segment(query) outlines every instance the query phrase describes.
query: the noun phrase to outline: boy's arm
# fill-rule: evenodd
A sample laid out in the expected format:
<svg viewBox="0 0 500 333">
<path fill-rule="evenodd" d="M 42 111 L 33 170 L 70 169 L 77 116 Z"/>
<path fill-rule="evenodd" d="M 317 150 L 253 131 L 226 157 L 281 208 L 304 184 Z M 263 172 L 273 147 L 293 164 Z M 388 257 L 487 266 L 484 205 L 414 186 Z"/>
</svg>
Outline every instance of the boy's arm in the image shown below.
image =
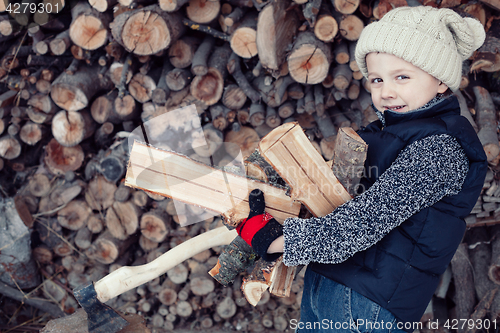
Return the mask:
<svg viewBox="0 0 500 333">
<path fill-rule="evenodd" d="M 284 263 L 290 267 L 311 262 L 330 263 L 340 263 L 358 252 L 366 249 L 380 240 L 394 228 L 422 209 L 431 206 L 445 196 L 459 193 L 468 171 L 468 158 L 454 137 L 444 134 L 432 136 L 416 141 L 405 148 L 393 163 L 368 190 L 339 207 L 331 213 L 323 217 L 306 219 L 294 218 L 286 218 L 283 230 L 284 238 Z M 279 249 L 280 244 L 272 244 Z M 271 246 L 267 252 L 273 251 Z"/>
</svg>

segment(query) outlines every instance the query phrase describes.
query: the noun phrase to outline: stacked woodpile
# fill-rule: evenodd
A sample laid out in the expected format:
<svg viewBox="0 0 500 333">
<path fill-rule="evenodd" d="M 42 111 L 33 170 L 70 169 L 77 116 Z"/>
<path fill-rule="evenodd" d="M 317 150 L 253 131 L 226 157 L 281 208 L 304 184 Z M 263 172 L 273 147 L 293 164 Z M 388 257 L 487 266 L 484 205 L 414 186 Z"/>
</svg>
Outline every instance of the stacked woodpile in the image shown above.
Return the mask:
<svg viewBox="0 0 500 333">
<path fill-rule="evenodd" d="M 180 124 L 154 123 L 159 115 L 195 103 L 209 147 L 192 151 L 191 158 L 208 162 L 216 152 L 222 156 L 221 164 L 230 162 L 241 150 L 246 158 L 253 152 L 262 137 L 284 122 L 298 122 L 325 160 L 331 160 L 337 130 L 342 127 L 359 128 L 376 119 L 366 81 L 360 74 L 352 54 L 362 28 L 396 6 L 422 4 L 419 0 L 360 1 L 356 0 L 209 0 L 82 0 L 55 19 L 6 13 L 0 14 L 0 189 L 3 197 L 14 197 L 19 218 L 33 231 L 33 254 L 44 282 L 33 293 L 69 312 L 78 307 L 70 290 L 91 280 L 95 281 L 121 266 L 142 264 L 150 261 L 185 240 L 221 225 L 220 217 L 207 216 L 204 222 L 188 225 L 190 218 L 202 214 L 197 206 L 175 206 L 172 200 L 124 187 L 129 133 L 144 123 L 154 124 L 150 139 L 158 148 L 173 139 L 168 129 Z M 498 284 L 498 230 L 490 225 L 500 220 L 500 151 L 496 108 L 500 99 L 493 89 L 498 89 L 500 62 L 497 47 L 500 1 L 423 0 L 423 4 L 449 8 L 477 18 L 487 27 L 487 42 L 466 64 L 459 96 L 463 113 L 476 127 L 491 164 L 482 195 L 467 222 L 471 228 L 438 291 L 426 318 L 471 318 L 476 305 L 493 320 L 499 312 L 493 292 Z M 302 283 L 301 273 L 296 279 L 289 298 L 277 298 L 266 293 L 257 307 L 251 307 L 241 293 L 241 275 L 231 287 L 222 287 L 206 273 L 216 264 L 220 247 L 201 253 L 162 276 L 111 301 L 113 308 L 146 316 L 150 327 L 157 331 L 185 328 L 207 330 L 214 328 L 248 331 L 289 330 L 289 320 L 298 317 Z M 195 146 L 197 138 L 188 137 L 176 140 L 187 150 Z M 43 24 L 26 29 L 26 19 Z M 239 149 L 224 148 L 223 141 L 235 144 Z M 12 306 L 5 313 L 18 315 Z"/>
</svg>

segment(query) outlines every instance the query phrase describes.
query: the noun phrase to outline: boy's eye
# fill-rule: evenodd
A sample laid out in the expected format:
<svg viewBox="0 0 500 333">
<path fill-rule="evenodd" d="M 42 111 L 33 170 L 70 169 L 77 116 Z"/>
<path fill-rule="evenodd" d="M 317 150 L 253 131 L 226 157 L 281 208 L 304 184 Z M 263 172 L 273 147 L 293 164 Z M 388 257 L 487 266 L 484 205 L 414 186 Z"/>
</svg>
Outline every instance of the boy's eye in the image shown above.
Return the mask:
<svg viewBox="0 0 500 333">
<path fill-rule="evenodd" d="M 405 75 L 398 75 L 397 78 L 398 79 L 402 80 L 403 79 L 409 79 L 409 77 Z"/>
<path fill-rule="evenodd" d="M 382 79 L 380 78 L 373 78 L 371 81 L 371 83 L 378 83 L 382 82 Z"/>
</svg>

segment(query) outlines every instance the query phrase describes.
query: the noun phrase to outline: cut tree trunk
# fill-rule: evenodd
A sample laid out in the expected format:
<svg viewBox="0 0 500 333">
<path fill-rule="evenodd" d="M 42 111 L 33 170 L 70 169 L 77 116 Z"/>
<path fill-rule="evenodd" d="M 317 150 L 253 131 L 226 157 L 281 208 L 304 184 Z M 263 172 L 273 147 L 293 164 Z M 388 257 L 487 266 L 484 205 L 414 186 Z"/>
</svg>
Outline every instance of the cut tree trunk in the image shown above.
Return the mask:
<svg viewBox="0 0 500 333">
<path fill-rule="evenodd" d="M 234 31 L 231 36 L 230 45 L 234 53 L 243 58 L 249 59 L 258 54 L 257 46 L 256 42 L 257 34 L 257 13 L 253 12 L 249 14 L 238 23 L 237 27 Z"/>
<path fill-rule="evenodd" d="M 172 65 L 177 68 L 186 68 L 191 66 L 194 55 L 200 43 L 200 40 L 191 36 L 184 36 L 172 43 L 168 50 L 169 60 Z"/>
<path fill-rule="evenodd" d="M 116 201 L 106 210 L 105 223 L 109 232 L 117 239 L 124 240 L 137 231 L 139 224 L 139 219 L 141 215 L 140 211 L 136 205 L 131 201 L 122 202 Z"/>
<path fill-rule="evenodd" d="M 314 33 L 316 37 L 320 40 L 324 42 L 332 42 L 336 36 L 338 32 L 338 24 L 334 17 L 333 17 L 329 8 L 324 3 L 320 10 L 316 23 L 314 27 Z"/>
<path fill-rule="evenodd" d="M 221 5 L 219 0 L 213 0 L 209 1 L 203 0 L 189 0 L 189 3 L 186 8 L 186 13 L 188 18 L 193 21 L 200 24 L 206 24 L 210 23 L 215 20 L 218 16 L 220 11 Z"/>
<path fill-rule="evenodd" d="M 129 52 L 139 55 L 150 55 L 155 54 L 167 48 L 183 34 L 185 30 L 185 26 L 181 23 L 181 16 L 177 12 L 171 13 L 164 12 L 158 5 L 152 5 L 131 11 L 126 11 L 115 17 L 114 21 L 110 25 L 111 31 L 114 39 Z"/>
<path fill-rule="evenodd" d="M 79 112 L 62 110 L 54 116 L 52 123 L 52 133 L 54 137 L 62 146 L 71 147 L 78 145 L 79 143 L 94 134 L 95 128 L 95 124 L 88 112 Z"/>
<path fill-rule="evenodd" d="M 288 58 L 288 65 L 290 74 L 297 82 L 305 84 L 312 84 L 321 83 L 327 76 L 329 66 L 332 60 L 330 48 L 325 44 L 316 38 L 312 32 L 307 31 L 299 34 L 296 39 L 292 50 Z"/>
<path fill-rule="evenodd" d="M 203 102 L 208 106 L 212 105 L 218 102 L 222 96 L 224 85 L 224 81 L 227 75 L 227 63 L 232 51 L 226 43 L 224 46 L 216 47 L 209 59 L 207 75 L 197 76 L 192 80 L 190 88 L 191 93 L 194 97 Z"/>
<path fill-rule="evenodd" d="M 88 2 L 80 2 L 72 8 L 72 22 L 69 29 L 69 35 L 73 43 L 87 50 L 95 50 L 104 45 L 108 37 L 108 28 L 110 20 L 109 14 L 99 12 L 92 8 Z"/>
<path fill-rule="evenodd" d="M 90 101 L 99 91 L 106 90 L 110 90 L 112 87 L 112 81 L 106 78 L 95 80 L 100 69 L 98 65 L 93 67 L 85 66 L 81 67 L 74 75 L 70 75 L 64 72 L 52 83 L 51 94 L 52 100 L 60 107 L 68 111 L 78 111 L 88 106 Z"/>
<path fill-rule="evenodd" d="M 61 226 L 71 230 L 78 230 L 85 227 L 87 220 L 90 215 L 91 211 L 86 202 L 81 200 L 74 200 L 68 204 L 57 213 L 58 217 L 58 221 Z"/>
<path fill-rule="evenodd" d="M 114 262 L 123 252 L 131 244 L 135 241 L 135 237 L 130 237 L 125 241 L 119 240 L 111 235 L 110 231 L 105 231 L 99 235 L 99 236 L 85 252 L 88 257 L 101 263 L 106 264 L 110 264 Z"/>
</svg>

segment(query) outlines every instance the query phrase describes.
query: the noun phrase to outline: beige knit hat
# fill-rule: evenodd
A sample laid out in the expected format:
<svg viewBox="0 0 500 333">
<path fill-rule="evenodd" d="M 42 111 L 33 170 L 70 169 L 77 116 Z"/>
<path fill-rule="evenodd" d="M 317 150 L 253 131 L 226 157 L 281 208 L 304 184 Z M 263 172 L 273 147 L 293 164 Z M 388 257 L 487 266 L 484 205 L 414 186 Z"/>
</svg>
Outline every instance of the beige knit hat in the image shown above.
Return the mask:
<svg viewBox="0 0 500 333">
<path fill-rule="evenodd" d="M 462 67 L 462 62 L 470 57 L 474 51 L 482 45 L 485 39 L 485 32 L 481 23 L 475 19 L 462 17 L 451 9 L 438 9 L 427 6 L 419 6 L 415 7 L 400 7 L 392 10 L 385 14 L 381 20 L 367 25 L 363 30 L 357 44 L 355 54 L 356 61 L 362 74 L 367 78 L 368 72 L 365 58 L 369 52 L 380 52 L 392 54 L 422 69 L 444 83 L 453 91 L 457 90 L 461 81 Z"/>
</svg>

